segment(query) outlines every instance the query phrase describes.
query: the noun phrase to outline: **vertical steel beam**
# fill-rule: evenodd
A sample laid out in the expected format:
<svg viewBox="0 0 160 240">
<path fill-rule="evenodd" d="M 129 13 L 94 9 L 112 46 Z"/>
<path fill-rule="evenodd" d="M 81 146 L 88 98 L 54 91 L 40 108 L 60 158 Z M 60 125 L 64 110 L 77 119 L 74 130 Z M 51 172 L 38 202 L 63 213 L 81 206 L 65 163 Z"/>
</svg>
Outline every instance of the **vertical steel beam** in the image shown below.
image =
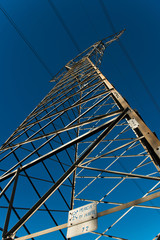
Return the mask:
<svg viewBox="0 0 160 240">
<path fill-rule="evenodd" d="M 12 192 L 9 205 L 6 217 L 5 223 L 4 225 L 2 237 L 4 237 L 6 235 L 8 228 L 10 217 L 13 203 L 16 189 L 17 185 L 17 183 L 19 175 L 19 169 L 18 169 L 15 176 L 15 179 Z"/>
<path fill-rule="evenodd" d="M 87 58 L 90 63 L 94 68 L 99 76 L 103 81 L 107 89 L 110 89 L 112 93 L 112 96 L 115 102 L 116 102 L 120 109 L 124 109 L 129 108 L 131 109 L 130 113 L 128 113 L 128 120 L 131 119 L 135 119 L 138 124 L 138 127 L 134 129 L 133 130 L 138 137 L 144 136 L 145 139 L 141 140 L 142 145 L 144 148 L 144 149 L 148 151 L 150 155 L 150 157 L 158 171 L 160 172 L 160 142 L 153 132 L 149 129 L 137 112 L 132 109 L 128 103 L 121 95 L 113 86 L 107 79 L 94 64 L 89 58 Z"/>
<path fill-rule="evenodd" d="M 0 194 L 0 199 L 2 196 L 9 187 L 14 180 L 15 178 L 15 176 L 12 177 L 12 178 L 8 183 L 3 189 Z M 16 175 L 16 174 L 15 173 L 15 175 Z"/>
</svg>

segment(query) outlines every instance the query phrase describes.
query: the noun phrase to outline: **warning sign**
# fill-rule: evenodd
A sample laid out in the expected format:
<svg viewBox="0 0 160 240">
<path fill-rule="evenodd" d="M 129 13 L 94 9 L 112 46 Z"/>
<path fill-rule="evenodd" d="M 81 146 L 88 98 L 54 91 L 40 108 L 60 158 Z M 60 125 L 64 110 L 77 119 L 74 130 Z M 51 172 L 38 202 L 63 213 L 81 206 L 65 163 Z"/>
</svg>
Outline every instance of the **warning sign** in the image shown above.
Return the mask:
<svg viewBox="0 0 160 240">
<path fill-rule="evenodd" d="M 89 232 L 93 231 L 97 229 L 97 205 L 94 203 L 92 203 L 69 211 L 68 219 L 68 223 L 67 238 L 73 237 L 76 236 Z"/>
</svg>

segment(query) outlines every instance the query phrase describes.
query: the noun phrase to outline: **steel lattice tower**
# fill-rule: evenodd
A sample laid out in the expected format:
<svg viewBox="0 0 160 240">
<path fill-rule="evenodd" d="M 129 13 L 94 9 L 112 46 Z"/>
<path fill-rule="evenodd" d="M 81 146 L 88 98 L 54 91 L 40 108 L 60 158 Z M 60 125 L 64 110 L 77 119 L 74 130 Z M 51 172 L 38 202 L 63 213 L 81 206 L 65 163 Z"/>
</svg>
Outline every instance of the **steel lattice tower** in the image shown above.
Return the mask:
<svg viewBox="0 0 160 240">
<path fill-rule="evenodd" d="M 36 235 L 28 236 L 33 233 L 47 229 L 46 232 L 53 232 L 44 236 L 39 236 L 35 239 L 66 239 L 66 229 L 69 210 L 93 202 L 97 203 L 98 213 L 98 227 L 97 231 L 76 237 L 74 239 L 138 239 L 139 233 L 142 237 L 144 232 L 149 232 L 150 222 L 146 214 L 160 214 L 157 199 L 160 195 L 159 188 L 160 143 L 155 134 L 151 132 L 137 112 L 132 109 L 128 103 L 100 71 L 99 66 L 104 52 L 107 47 L 121 36 L 123 31 L 96 43 L 65 65 L 61 70 L 50 82 L 55 82 L 55 86 L 0 148 L 1 164 L 0 168 L 1 174 L 0 180 L 1 184 L 0 202 L 1 210 L 0 218 L 2 239 L 34 239 Z M 143 227 L 138 223 L 143 222 Z"/>
</svg>

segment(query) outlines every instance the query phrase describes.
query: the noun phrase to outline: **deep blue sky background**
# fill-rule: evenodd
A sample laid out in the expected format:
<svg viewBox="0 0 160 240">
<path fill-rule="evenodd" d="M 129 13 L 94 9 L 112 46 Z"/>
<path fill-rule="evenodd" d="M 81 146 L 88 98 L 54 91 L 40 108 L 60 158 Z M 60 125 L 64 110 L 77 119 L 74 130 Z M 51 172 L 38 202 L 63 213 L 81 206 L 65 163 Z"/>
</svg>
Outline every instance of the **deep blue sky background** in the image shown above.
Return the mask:
<svg viewBox="0 0 160 240">
<path fill-rule="evenodd" d="M 128 101 L 132 107 L 137 109 L 144 120 L 151 130 L 156 132 L 160 139 L 160 40 L 160 0 L 154 0 L 67 0 L 0 0 L 0 74 L 1 78 L 0 97 L 0 107 L 1 111 L 0 126 L 0 144 L 2 144 L 42 99 L 52 87 L 54 83 L 49 83 L 52 77 L 70 60 L 76 56 L 79 52 L 84 50 L 95 42 L 107 36 L 113 34 L 113 30 L 119 31 L 126 27 L 126 30 L 120 40 L 120 45 L 118 42 L 114 43 L 106 50 L 101 69 L 103 73 L 116 88 Z"/>
<path fill-rule="evenodd" d="M 137 109 L 149 127 L 160 137 L 159 121 L 160 115 L 160 45 L 160 2 L 157 0 L 136 0 L 132 1 L 124 0 L 55 0 L 50 1 L 52 5 L 46 0 L 0 0 L 0 74 L 1 78 L 0 99 L 1 110 L 0 127 L 0 143 L 3 143 L 8 137 L 33 109 L 48 92 L 52 85 L 49 81 L 65 63 L 77 55 L 80 49 L 82 51 L 95 42 L 113 33 L 113 30 L 119 31 L 126 27 L 126 31 L 122 36 L 120 41 L 124 48 L 123 51 L 118 42 L 113 44 L 105 53 L 101 70 L 123 96 L 128 100 L 132 107 Z M 139 76 L 136 74 L 134 66 L 138 72 Z M 129 58 L 125 55 L 127 51 Z M 134 65 L 130 63 L 129 57 Z"/>
</svg>

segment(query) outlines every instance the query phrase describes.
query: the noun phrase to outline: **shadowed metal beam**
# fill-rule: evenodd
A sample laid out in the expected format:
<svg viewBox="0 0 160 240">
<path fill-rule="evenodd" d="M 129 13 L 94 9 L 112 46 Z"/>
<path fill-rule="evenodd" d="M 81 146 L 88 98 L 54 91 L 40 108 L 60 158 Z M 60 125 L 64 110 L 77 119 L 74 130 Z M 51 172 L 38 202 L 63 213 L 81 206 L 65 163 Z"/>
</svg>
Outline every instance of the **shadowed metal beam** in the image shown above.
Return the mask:
<svg viewBox="0 0 160 240">
<path fill-rule="evenodd" d="M 88 148 L 81 156 L 62 176 L 48 191 L 44 194 L 30 210 L 21 218 L 19 222 L 17 222 L 13 228 L 5 235 L 5 238 L 17 232 L 20 227 L 38 210 L 46 201 L 62 184 L 75 170 L 80 163 L 85 159 L 106 136 L 118 123 L 119 121 L 125 117 L 128 111 L 128 108 L 127 108 L 118 116 L 116 120 L 111 123 L 108 127 L 107 129 L 105 126 L 104 130 L 105 129 L 93 142 Z"/>
<path fill-rule="evenodd" d="M 64 144 L 56 149 L 55 149 L 44 155 L 25 165 L 20 168 L 20 171 L 26 170 L 27 169 L 52 156 L 56 154 L 77 143 L 105 129 L 109 129 L 111 125 L 115 123 L 122 115 L 125 115 L 128 110 L 129 109 L 127 109 L 120 114 L 117 118 L 106 123 L 96 128 L 91 131 L 84 134 L 76 138 L 65 144 Z M 0 182 L 14 175 L 16 171 L 11 172 L 11 171 L 23 162 L 25 161 L 23 160 L 19 162 L 8 171 L 0 177 Z"/>
<path fill-rule="evenodd" d="M 158 192 L 153 194 L 152 194 L 148 196 L 143 197 L 127 203 L 121 205 L 98 213 L 98 218 L 103 216 L 108 215 L 112 213 L 114 213 L 122 210 L 125 209 L 136 206 L 137 205 L 154 199 L 160 197 L 160 192 Z M 68 227 L 68 223 L 66 223 L 52 228 L 46 229 L 46 230 L 35 233 L 25 236 L 16 239 L 19 240 L 24 240 L 32 238 L 30 237 L 35 237 L 50 233 L 58 230 L 63 229 Z"/>
</svg>

